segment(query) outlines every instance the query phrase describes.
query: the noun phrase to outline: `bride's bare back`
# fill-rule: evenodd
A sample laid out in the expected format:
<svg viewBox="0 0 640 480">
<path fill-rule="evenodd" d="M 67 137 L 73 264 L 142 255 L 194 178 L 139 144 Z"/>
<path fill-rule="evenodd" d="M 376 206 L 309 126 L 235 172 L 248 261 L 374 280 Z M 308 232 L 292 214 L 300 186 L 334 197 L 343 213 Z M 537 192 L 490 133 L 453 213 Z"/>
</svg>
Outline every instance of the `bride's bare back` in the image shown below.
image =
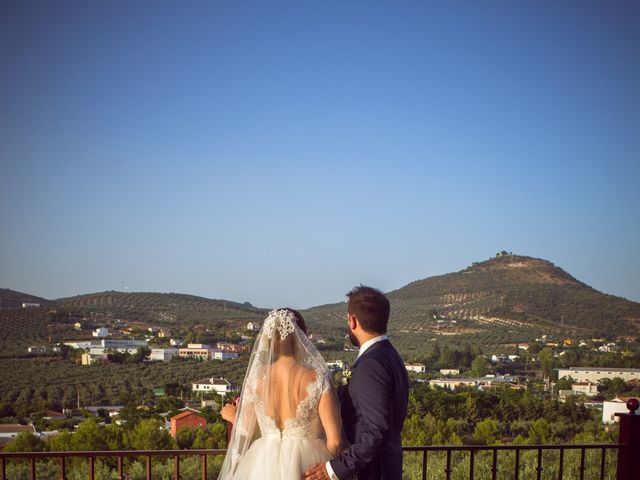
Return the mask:
<svg viewBox="0 0 640 480">
<path fill-rule="evenodd" d="M 297 362 L 294 358 L 285 357 L 276 361 L 271 367 L 269 388 L 265 388 L 265 385 L 260 385 L 258 392 L 265 402 L 265 414 L 272 418 L 279 429 L 283 431 L 286 421 L 295 418 L 300 404 L 308 395 L 308 386 L 317 379 L 315 371 L 307 368 Z"/>
</svg>

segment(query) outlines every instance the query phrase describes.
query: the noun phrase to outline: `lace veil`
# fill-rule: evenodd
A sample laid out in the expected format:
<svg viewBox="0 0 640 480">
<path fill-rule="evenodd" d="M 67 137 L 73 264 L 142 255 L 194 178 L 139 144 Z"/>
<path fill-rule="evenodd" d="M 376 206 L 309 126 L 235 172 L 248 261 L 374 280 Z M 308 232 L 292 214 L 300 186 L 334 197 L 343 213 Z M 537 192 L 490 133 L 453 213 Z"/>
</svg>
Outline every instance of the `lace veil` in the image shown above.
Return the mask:
<svg viewBox="0 0 640 480">
<path fill-rule="evenodd" d="M 250 358 L 242 389 L 231 436 L 219 479 L 233 478 L 235 472 L 252 443 L 262 436 L 290 436 L 299 438 L 307 436 L 324 437 L 319 421 L 317 429 L 310 428 L 312 417 L 317 416 L 320 397 L 326 394 L 323 405 L 330 403 L 330 408 L 324 410 L 338 426 L 340 425 L 339 408 L 330 373 L 323 358 L 296 321 L 296 315 L 291 309 L 279 309 L 269 312 L 257 337 Z"/>
</svg>

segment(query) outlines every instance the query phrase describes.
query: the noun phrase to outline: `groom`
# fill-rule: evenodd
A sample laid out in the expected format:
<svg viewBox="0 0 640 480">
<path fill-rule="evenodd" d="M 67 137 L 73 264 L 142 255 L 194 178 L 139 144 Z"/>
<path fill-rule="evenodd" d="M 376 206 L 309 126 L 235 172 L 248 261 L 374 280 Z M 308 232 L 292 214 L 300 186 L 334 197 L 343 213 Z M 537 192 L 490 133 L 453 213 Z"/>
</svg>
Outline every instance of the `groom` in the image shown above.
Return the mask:
<svg viewBox="0 0 640 480">
<path fill-rule="evenodd" d="M 408 396 L 408 378 L 404 363 L 386 335 L 390 309 L 389 301 L 383 293 L 371 287 L 361 286 L 353 289 L 348 295 L 348 332 L 351 342 L 360 348 L 358 356 L 353 363 L 348 383 L 338 389 L 343 427 L 350 446 L 334 459 L 326 463 L 313 466 L 305 473 L 304 480 L 343 480 L 354 476 L 360 480 L 400 480 L 402 476 L 402 458 L 401 433 L 407 410 Z"/>
</svg>

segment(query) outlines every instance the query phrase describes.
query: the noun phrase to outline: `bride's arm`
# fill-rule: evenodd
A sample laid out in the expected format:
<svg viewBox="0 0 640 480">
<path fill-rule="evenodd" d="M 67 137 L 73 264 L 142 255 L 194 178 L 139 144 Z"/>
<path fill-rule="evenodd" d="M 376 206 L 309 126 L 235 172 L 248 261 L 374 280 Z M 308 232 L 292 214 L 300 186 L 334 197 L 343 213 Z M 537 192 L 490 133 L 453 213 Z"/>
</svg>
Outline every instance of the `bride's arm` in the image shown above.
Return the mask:
<svg viewBox="0 0 640 480">
<path fill-rule="evenodd" d="M 318 410 L 321 422 L 325 432 L 327 443 L 327 448 L 333 455 L 337 455 L 340 449 L 341 439 L 341 428 L 342 428 L 337 398 L 333 388 L 330 388 L 321 395 Z"/>
</svg>

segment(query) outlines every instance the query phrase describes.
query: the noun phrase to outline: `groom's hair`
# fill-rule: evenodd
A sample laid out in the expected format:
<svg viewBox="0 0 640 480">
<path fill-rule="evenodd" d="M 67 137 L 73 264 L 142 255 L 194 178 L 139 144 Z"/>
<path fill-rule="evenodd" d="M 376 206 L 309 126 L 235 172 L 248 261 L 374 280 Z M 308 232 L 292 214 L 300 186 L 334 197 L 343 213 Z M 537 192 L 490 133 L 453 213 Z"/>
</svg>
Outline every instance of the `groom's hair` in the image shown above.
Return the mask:
<svg viewBox="0 0 640 480">
<path fill-rule="evenodd" d="M 383 334 L 387 332 L 387 326 L 390 313 L 390 305 L 388 299 L 381 291 L 374 288 L 361 285 L 352 289 L 347 295 L 348 299 L 348 313 L 354 315 L 358 320 L 364 330 L 370 333 L 376 333 Z"/>
</svg>

